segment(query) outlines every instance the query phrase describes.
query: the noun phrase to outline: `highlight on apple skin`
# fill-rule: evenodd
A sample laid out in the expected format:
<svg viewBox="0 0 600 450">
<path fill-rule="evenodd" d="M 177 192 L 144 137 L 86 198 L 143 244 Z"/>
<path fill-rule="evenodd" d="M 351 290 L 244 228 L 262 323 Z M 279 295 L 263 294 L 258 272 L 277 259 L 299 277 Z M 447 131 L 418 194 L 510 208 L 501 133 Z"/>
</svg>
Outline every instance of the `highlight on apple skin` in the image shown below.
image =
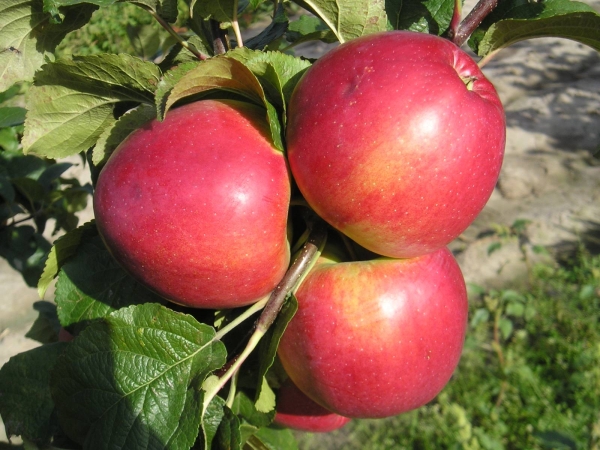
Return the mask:
<svg viewBox="0 0 600 450">
<path fill-rule="evenodd" d="M 298 309 L 281 338 L 278 354 L 284 368 L 298 388 L 314 401 L 330 411 L 351 418 L 378 418 L 396 415 L 423 406 L 434 398 L 448 382 L 459 361 L 466 331 L 468 304 L 465 284 L 459 267 L 450 251 L 444 248 L 430 254 L 410 259 L 378 259 L 369 261 L 341 262 L 322 257 L 297 290 Z"/>
<path fill-rule="evenodd" d="M 291 379 L 287 379 L 282 385 L 278 391 L 276 413 L 273 424 L 301 431 L 316 432 L 329 432 L 341 428 L 348 423 L 350 419 L 331 412 L 314 402 L 298 389 Z"/>
<path fill-rule="evenodd" d="M 94 197 L 94 209 L 98 228 L 108 248 L 116 259 L 130 274 L 168 300 L 190 307 L 218 309 L 248 305 L 270 292 L 282 278 L 288 266 L 290 257 L 286 231 L 290 194 L 290 177 L 283 154 L 273 147 L 265 120 L 265 112 L 260 107 L 236 101 L 203 100 L 171 110 L 163 122 L 153 120 L 133 133 L 116 149 L 99 175 Z"/>
<path fill-rule="evenodd" d="M 378 254 L 399 258 L 419 256 L 446 246 L 470 225 L 490 197 L 499 176 L 505 145 L 505 116 L 501 102 L 494 88 L 468 54 L 446 39 L 424 33 L 391 31 L 372 34 L 348 41 L 320 58 L 306 73 L 294 90 L 288 110 L 287 144 L 290 168 L 301 192 L 312 208 L 330 224 L 364 247 Z"/>
</svg>

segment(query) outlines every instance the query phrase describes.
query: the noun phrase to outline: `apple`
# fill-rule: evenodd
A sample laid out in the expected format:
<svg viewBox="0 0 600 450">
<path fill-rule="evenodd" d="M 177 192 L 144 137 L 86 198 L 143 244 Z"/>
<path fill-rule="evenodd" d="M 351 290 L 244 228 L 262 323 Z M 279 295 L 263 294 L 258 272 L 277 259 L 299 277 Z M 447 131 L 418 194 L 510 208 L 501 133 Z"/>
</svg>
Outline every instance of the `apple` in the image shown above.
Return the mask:
<svg viewBox="0 0 600 450">
<path fill-rule="evenodd" d="M 364 247 L 378 254 L 399 258 L 419 256 L 443 247 L 464 231 L 482 209 L 494 189 L 500 171 L 505 145 L 505 115 L 496 91 L 469 55 L 448 40 L 427 34 L 404 31 L 391 31 L 364 36 L 344 43 L 321 58 L 307 71 L 294 90 L 288 110 L 287 144 L 290 169 L 300 190 L 311 207 L 330 224 Z"/>
<path fill-rule="evenodd" d="M 289 378 L 282 385 L 279 390 L 277 399 L 276 414 L 274 420 L 274 424 L 293 429 L 302 431 L 315 432 L 329 432 L 341 428 L 351 420 L 327 410 L 313 401 L 300 391 Z"/>
<path fill-rule="evenodd" d="M 380 258 L 368 261 L 340 262 L 322 256 L 297 290 L 298 309 L 281 338 L 278 355 L 286 372 L 302 392 L 328 410 L 349 418 L 376 418 L 392 416 L 420 407 L 434 398 L 449 380 L 460 358 L 467 324 L 467 295 L 464 281 L 459 267 L 450 251 L 444 248 L 423 256 L 409 259 Z"/>
<path fill-rule="evenodd" d="M 130 274 L 168 300 L 190 307 L 222 309 L 248 305 L 270 292 L 282 278 L 289 264 L 290 255 L 286 232 L 286 226 L 290 196 L 290 177 L 284 157 L 271 143 L 263 109 L 245 102 L 204 100 L 171 110 L 163 122 L 153 120 L 130 135 L 113 153 L 99 175 L 94 196 L 94 210 L 98 229 L 112 255 Z"/>
</svg>

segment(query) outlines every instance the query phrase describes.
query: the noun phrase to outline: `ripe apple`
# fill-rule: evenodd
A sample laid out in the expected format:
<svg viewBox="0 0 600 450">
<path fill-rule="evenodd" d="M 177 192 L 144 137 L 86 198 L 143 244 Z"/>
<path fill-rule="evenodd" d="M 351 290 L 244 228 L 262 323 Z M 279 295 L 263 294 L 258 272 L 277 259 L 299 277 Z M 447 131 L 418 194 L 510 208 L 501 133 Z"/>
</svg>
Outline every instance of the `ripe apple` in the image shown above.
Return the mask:
<svg viewBox="0 0 600 450">
<path fill-rule="evenodd" d="M 314 402 L 298 389 L 289 378 L 282 385 L 278 392 L 276 412 L 274 423 L 281 426 L 298 430 L 312 432 L 329 432 L 340 428 L 350 421 L 350 419 L 331 412 Z"/>
<path fill-rule="evenodd" d="M 129 273 L 167 299 L 186 306 L 202 308 L 232 308 L 252 303 L 272 290 L 284 275 L 290 259 L 286 228 L 290 194 L 290 178 L 283 154 L 272 146 L 262 108 L 241 102 L 204 100 L 172 110 L 163 122 L 152 121 L 130 135 L 116 150 L 100 173 L 94 196 L 94 209 L 98 228 L 110 252 Z"/>
<path fill-rule="evenodd" d="M 505 118 L 502 105 L 494 88 L 468 54 L 449 41 L 432 35 L 405 31 L 392 31 L 373 34 L 349 41 L 320 58 L 307 72 L 295 89 L 290 102 L 287 132 L 288 155 L 290 168 L 300 190 L 313 209 L 330 224 L 369 250 L 382 255 L 399 258 L 419 256 L 445 246 L 467 228 L 486 203 L 494 188 L 500 171 L 505 145 Z"/>
<path fill-rule="evenodd" d="M 297 291 L 298 309 L 281 338 L 278 353 L 285 370 L 301 391 L 325 408 L 340 415 L 353 418 L 377 418 L 395 415 L 420 407 L 434 398 L 449 380 L 460 358 L 466 329 L 468 304 L 464 279 L 452 254 L 445 248 L 423 256 L 409 259 L 382 259 L 340 263 L 322 256 Z"/>
</svg>

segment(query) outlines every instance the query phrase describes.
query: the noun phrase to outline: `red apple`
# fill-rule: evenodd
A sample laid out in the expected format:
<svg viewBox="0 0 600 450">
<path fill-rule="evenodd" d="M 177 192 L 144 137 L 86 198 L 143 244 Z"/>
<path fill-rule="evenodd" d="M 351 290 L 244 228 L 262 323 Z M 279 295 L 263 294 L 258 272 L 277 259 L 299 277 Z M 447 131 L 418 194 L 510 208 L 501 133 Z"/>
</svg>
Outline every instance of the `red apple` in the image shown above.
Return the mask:
<svg viewBox="0 0 600 450">
<path fill-rule="evenodd" d="M 451 253 L 446 248 L 412 259 L 386 259 L 341 263 L 322 257 L 297 291 L 298 310 L 282 336 L 278 353 L 284 368 L 298 388 L 313 400 L 332 412 L 351 418 L 374 418 L 392 416 L 420 407 L 434 398 L 449 380 L 460 358 L 466 329 L 468 304 L 465 285 L 460 269 Z"/>
<path fill-rule="evenodd" d="M 302 431 L 315 432 L 329 432 L 340 428 L 350 421 L 350 419 L 331 412 L 314 402 L 298 389 L 290 379 L 283 383 L 278 392 L 276 412 L 274 423 L 278 425 Z"/>
<path fill-rule="evenodd" d="M 289 248 L 286 236 L 286 226 L 290 194 L 290 180 L 283 154 L 272 146 L 262 108 L 241 102 L 204 100 L 172 110 L 163 122 L 152 121 L 129 136 L 116 150 L 100 173 L 94 197 L 94 209 L 98 228 L 109 250 L 127 271 L 165 298 L 182 305 L 201 308 L 232 308 L 252 303 L 272 290 L 284 275 L 289 263 Z"/>
<path fill-rule="evenodd" d="M 468 54 L 449 41 L 432 35 L 403 31 L 394 31 L 368 35 L 345 43 L 319 59 L 307 72 L 296 87 L 290 103 L 287 133 L 288 155 L 291 171 L 303 195 L 321 217 L 361 245 L 378 254 L 399 258 L 418 256 L 443 247 L 463 232 L 485 205 L 495 186 L 501 166 L 505 142 L 505 118 L 502 105 L 494 88 Z"/>
</svg>

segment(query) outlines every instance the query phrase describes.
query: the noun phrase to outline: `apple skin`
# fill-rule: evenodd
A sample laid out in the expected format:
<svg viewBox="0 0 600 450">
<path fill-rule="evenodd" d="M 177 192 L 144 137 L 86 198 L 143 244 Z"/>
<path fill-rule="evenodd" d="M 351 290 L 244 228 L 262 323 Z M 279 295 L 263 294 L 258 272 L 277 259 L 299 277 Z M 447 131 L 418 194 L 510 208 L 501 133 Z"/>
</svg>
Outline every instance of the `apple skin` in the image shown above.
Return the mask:
<svg viewBox="0 0 600 450">
<path fill-rule="evenodd" d="M 288 110 L 287 144 L 290 168 L 300 190 L 311 207 L 330 224 L 364 247 L 378 254 L 399 258 L 419 256 L 445 246 L 464 231 L 482 209 L 492 193 L 499 175 L 505 146 L 505 117 L 502 105 L 494 88 L 467 54 L 448 40 L 422 33 L 403 31 L 393 31 L 373 34 L 349 41 L 320 58 L 306 73 L 295 89 Z M 471 80 L 469 89 L 462 78 Z"/>
<path fill-rule="evenodd" d="M 434 398 L 449 380 L 460 359 L 466 329 L 468 304 L 464 279 L 452 254 L 445 248 L 417 258 L 396 260 L 384 258 L 368 261 L 338 263 L 322 257 L 297 291 L 298 310 L 282 336 L 278 350 L 279 357 L 286 372 L 302 392 L 325 408 L 342 416 L 354 418 L 378 418 L 392 416 L 420 407 Z"/>
<path fill-rule="evenodd" d="M 297 430 L 311 432 L 328 432 L 333 431 L 342 427 L 350 421 L 350 419 L 331 412 L 314 402 L 298 389 L 289 378 L 282 385 L 278 392 L 278 397 L 274 424 L 285 427 Z"/>
<path fill-rule="evenodd" d="M 170 301 L 191 307 L 216 309 L 237 307 L 250 304 L 271 291 L 283 276 L 288 267 L 290 255 L 286 232 L 287 217 L 290 197 L 290 177 L 283 154 L 272 146 L 262 108 L 241 102 L 204 100 L 171 110 L 163 122 L 152 121 L 130 135 L 114 152 L 100 174 L 94 196 L 94 208 L 98 229 L 108 248 L 119 263 L 133 276 Z"/>
</svg>

